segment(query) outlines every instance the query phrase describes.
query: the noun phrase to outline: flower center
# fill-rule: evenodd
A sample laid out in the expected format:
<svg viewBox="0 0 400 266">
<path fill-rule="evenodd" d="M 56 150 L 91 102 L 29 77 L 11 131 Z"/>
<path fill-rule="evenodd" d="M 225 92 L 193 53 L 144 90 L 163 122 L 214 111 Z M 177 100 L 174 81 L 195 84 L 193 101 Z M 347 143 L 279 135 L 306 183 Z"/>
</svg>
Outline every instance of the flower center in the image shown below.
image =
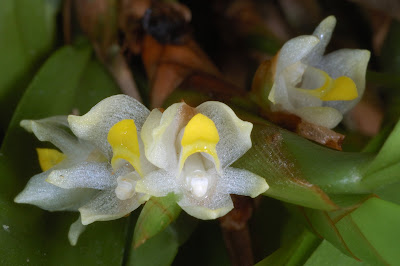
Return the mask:
<svg viewBox="0 0 400 266">
<path fill-rule="evenodd" d="M 183 169 L 184 179 L 185 180 L 187 189 L 195 196 L 200 198 L 205 196 L 207 194 L 210 183 L 209 176 L 206 170 L 203 159 L 202 155 L 199 153 L 195 153 L 188 157 L 186 161 Z"/>
<path fill-rule="evenodd" d="M 302 85 L 300 86 L 304 88 L 297 88 L 299 90 L 316 97 L 324 101 L 339 101 L 337 100 L 346 101 L 356 99 L 358 96 L 357 88 L 353 80 L 348 77 L 343 76 L 333 79 L 323 70 L 312 67 L 307 67 L 303 75 Z"/>
<path fill-rule="evenodd" d="M 187 175 L 187 183 L 189 184 L 191 192 L 197 197 L 202 197 L 207 193 L 208 189 L 209 181 L 207 177 L 205 172 L 200 170 L 196 170 L 191 173 L 192 174 Z"/>
<path fill-rule="evenodd" d="M 136 182 L 132 173 L 123 176 L 119 176 L 117 179 L 117 186 L 115 190 L 116 195 L 118 199 L 122 200 L 126 200 L 130 198 L 132 198 L 135 193 L 135 188 Z"/>
</svg>

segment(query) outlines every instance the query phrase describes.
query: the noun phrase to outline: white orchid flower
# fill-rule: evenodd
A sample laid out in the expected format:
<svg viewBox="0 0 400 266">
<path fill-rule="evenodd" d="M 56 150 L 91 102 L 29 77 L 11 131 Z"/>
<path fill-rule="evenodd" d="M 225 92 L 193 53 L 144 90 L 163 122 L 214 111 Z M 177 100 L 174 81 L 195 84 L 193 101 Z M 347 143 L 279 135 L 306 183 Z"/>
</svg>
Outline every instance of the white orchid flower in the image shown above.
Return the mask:
<svg viewBox="0 0 400 266">
<path fill-rule="evenodd" d="M 214 219 L 224 215 L 232 209 L 233 205 L 230 194 L 245 195 L 255 197 L 267 190 L 268 186 L 264 179 L 248 171 L 229 167 L 235 161 L 245 153 L 252 145 L 250 135 L 252 128 L 251 123 L 240 120 L 228 106 L 219 102 L 206 102 L 195 108 L 191 107 L 184 103 L 178 103 L 171 106 L 162 113 L 157 109 L 152 111 L 143 126 L 141 133 L 147 159 L 159 169 L 150 173 L 138 182 L 136 186 L 136 191 L 158 197 L 165 196 L 170 193 L 178 195 L 178 205 L 189 214 L 200 219 Z"/>
<path fill-rule="evenodd" d="M 329 42 L 336 23 L 335 17 L 331 16 L 321 22 L 312 35 L 298 37 L 287 41 L 272 62 L 272 72 L 273 84 L 268 96 L 272 111 L 287 111 L 295 114 L 309 122 L 331 128 L 335 127 L 342 119 L 344 114 L 354 107 L 360 100 L 364 92 L 366 69 L 370 56 L 370 52 L 366 50 L 350 49 L 343 49 L 324 55 L 325 49 Z"/>
<path fill-rule="evenodd" d="M 82 116 L 69 116 L 67 121 L 67 117 L 55 117 L 34 121 L 22 120 L 21 125 L 27 130 L 33 132 L 40 141 L 48 141 L 55 145 L 61 152 L 51 149 L 38 149 L 39 161 L 44 172 L 31 178 L 24 190 L 15 198 L 15 202 L 32 204 L 49 211 L 57 211 L 68 210 L 80 212 L 80 218 L 70 228 L 69 237 L 71 244 L 75 244 L 85 225 L 98 221 L 103 221 L 115 219 L 125 216 L 134 210 L 149 197 L 145 195 L 136 193 L 134 189 L 135 183 L 143 174 L 152 169 L 150 165 L 145 158 L 141 141 L 137 137 L 144 122 L 149 113 L 148 109 L 134 99 L 124 95 L 118 95 L 107 98 L 96 105 L 86 114 Z M 119 136 L 122 130 L 129 139 L 131 147 L 135 147 L 137 157 L 134 164 L 125 159 L 126 151 L 120 148 L 127 141 Z M 118 134 L 118 138 L 112 135 Z"/>
</svg>

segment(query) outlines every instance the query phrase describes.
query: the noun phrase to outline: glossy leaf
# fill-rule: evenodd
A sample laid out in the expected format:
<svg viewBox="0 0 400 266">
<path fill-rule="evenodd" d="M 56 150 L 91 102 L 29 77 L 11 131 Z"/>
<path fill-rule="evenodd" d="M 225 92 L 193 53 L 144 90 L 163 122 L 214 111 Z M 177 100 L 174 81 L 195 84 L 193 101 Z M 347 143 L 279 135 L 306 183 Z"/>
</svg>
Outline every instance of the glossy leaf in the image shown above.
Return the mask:
<svg viewBox="0 0 400 266">
<path fill-rule="evenodd" d="M 318 186 L 327 193 L 339 194 L 346 193 L 352 194 L 367 193 L 369 190 L 363 187 L 361 183 L 364 168 L 374 158 L 373 154 L 365 153 L 360 153 L 342 152 L 333 150 L 317 145 L 288 132 L 284 132 L 285 146 L 293 155 L 301 172 L 303 177 L 309 182 Z"/>
<path fill-rule="evenodd" d="M 179 246 L 185 243 L 196 227 L 198 220 L 184 213 L 178 217 L 179 218 L 167 226 L 164 230 L 160 231 L 137 248 L 131 246 L 129 255 L 127 265 L 152 265 L 171 265 L 178 251 Z M 139 223 L 140 218 L 137 222 Z"/>
<path fill-rule="evenodd" d="M 39 0 L 35 1 L 25 0 L 3 0 L 0 5 L 0 70 L 1 74 L 0 79 L 0 118 L 1 126 L 5 129 L 11 117 L 13 111 L 24 90 L 35 73 L 34 68 L 40 64 L 44 58 L 53 48 L 56 32 L 56 16 L 60 6 L 60 0 Z"/>
<path fill-rule="evenodd" d="M 172 193 L 164 197 L 153 197 L 148 200 L 144 206 L 139 217 L 135 228 L 133 240 L 135 249 L 137 248 L 151 238 L 163 230 L 179 216 L 181 209 L 176 202 L 176 196 Z"/>
<path fill-rule="evenodd" d="M 400 260 L 400 256 L 397 243 L 400 236 L 400 231 L 398 227 L 400 220 L 400 206 L 396 204 L 374 197 L 368 199 L 360 206 L 354 209 L 340 212 L 325 212 L 308 209 L 304 210 L 304 214 L 311 225 L 312 229 L 325 238 L 333 245 L 344 253 L 364 262 L 374 265 L 391 265 L 395 264 Z"/>
<path fill-rule="evenodd" d="M 324 265 L 328 266 L 332 265 L 333 266 L 339 265 L 354 266 L 367 266 L 371 264 L 365 262 L 361 262 L 349 257 L 341 252 L 332 245 L 328 241 L 324 240 L 314 251 L 304 264 L 304 266 L 317 266 Z"/>
<path fill-rule="evenodd" d="M 400 149 L 397 148 L 400 144 L 400 122 L 398 122 L 386 140 L 376 157 L 371 163 L 366 171 L 368 175 L 369 174 L 391 166 L 392 165 L 400 162 Z"/>
<path fill-rule="evenodd" d="M 0 249 L 1 265 L 23 265 L 29 263 L 36 265 L 53 265 L 57 264 L 70 265 L 82 264 L 89 265 L 119 265 L 123 260 L 127 229 L 127 219 L 123 218 L 112 222 L 99 222 L 88 226 L 75 247 L 70 246 L 67 236 L 69 225 L 77 219 L 77 213 L 49 213 L 29 205 L 15 204 L 12 199 L 21 191 L 30 177 L 40 171 L 35 153 L 35 147 L 48 144 L 36 141 L 33 135 L 24 131 L 19 125 L 20 119 L 37 119 L 55 115 L 67 115 L 73 110 L 83 113 L 87 112 L 92 106 L 103 98 L 118 92 L 117 86 L 97 61 L 90 61 L 91 50 L 86 44 L 81 47 L 65 47 L 54 53 L 39 71 L 24 95 L 17 108 L 2 146 L 2 156 L 0 160 L 1 185 L 0 202 L 1 209 L 0 216 L 0 222 L 6 230 L 0 230 L 0 239 L 2 243 L 8 243 Z M 87 95 L 86 100 L 78 98 Z"/>
<path fill-rule="evenodd" d="M 400 153 L 398 147 L 400 144 L 400 122 L 398 122 L 384 143 L 382 147 L 376 156 L 376 158 L 366 167 L 363 182 L 366 187 L 379 189 L 381 187 L 392 185 L 400 182 L 400 177 L 399 173 L 400 167 Z"/>
<path fill-rule="evenodd" d="M 319 209 L 332 210 L 337 207 L 322 190 L 318 186 L 311 184 L 304 179 L 301 173 L 298 169 L 295 158 L 288 151 L 284 146 L 284 141 L 282 131 L 271 125 L 264 125 L 254 124 L 251 137 L 253 142 L 252 147 L 246 154 L 233 164 L 234 167 L 242 168 L 255 173 L 265 178 L 270 187 L 264 194 L 277 199 L 292 203 Z"/>
<path fill-rule="evenodd" d="M 298 237 L 291 242 L 282 247 L 269 256 L 255 265 L 260 266 L 265 266 L 269 265 L 280 266 L 290 266 L 303 265 L 314 251 L 314 249 L 320 244 L 321 240 L 313 234 L 307 230 L 305 230 Z"/>
</svg>

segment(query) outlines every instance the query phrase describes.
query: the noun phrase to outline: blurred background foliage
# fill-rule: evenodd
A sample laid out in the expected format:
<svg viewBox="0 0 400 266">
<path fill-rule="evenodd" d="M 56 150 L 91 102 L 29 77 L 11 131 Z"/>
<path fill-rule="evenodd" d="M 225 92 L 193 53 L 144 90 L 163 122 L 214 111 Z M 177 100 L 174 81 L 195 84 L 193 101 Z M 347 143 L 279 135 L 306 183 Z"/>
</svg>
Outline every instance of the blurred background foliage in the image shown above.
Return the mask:
<svg viewBox="0 0 400 266">
<path fill-rule="evenodd" d="M 400 125 L 396 125 L 400 115 L 400 3 L 395 0 L 338 0 L 252 0 L 174 1 L 126 0 L 3 0 L 0 4 L 0 132 L 2 139 L 0 159 L 0 265 L 9 265 L 249 265 L 257 263 L 261 265 L 398 265 L 400 260 L 400 192 Z M 265 178 L 271 187 L 264 195 L 254 200 L 244 197 L 233 197 L 235 208 L 230 214 L 215 221 L 198 221 L 180 210 L 172 195 L 162 198 L 153 198 L 128 217 L 108 222 L 97 222 L 89 226 L 73 248 L 67 241 L 68 226 L 78 217 L 76 213 L 50 213 L 31 206 L 14 204 L 13 199 L 23 188 L 30 177 L 40 171 L 34 149 L 50 145 L 39 141 L 19 127 L 21 119 L 37 119 L 55 115 L 84 114 L 101 99 L 119 93 L 125 93 L 140 100 L 150 108 L 163 107 L 182 100 L 194 106 L 207 100 L 218 100 L 228 103 L 241 118 L 254 123 L 252 135 L 253 147 L 234 166 L 252 171 Z M 265 119 L 252 98 L 248 96 L 254 74 L 261 62 L 272 57 L 287 40 L 298 35 L 311 34 L 318 23 L 328 15 L 335 15 L 338 23 L 327 52 L 341 48 L 363 48 L 373 52 L 367 74 L 367 90 L 362 100 L 334 131 L 323 131 L 328 138 L 344 135 L 343 151 L 338 151 L 306 139 Z"/>
</svg>

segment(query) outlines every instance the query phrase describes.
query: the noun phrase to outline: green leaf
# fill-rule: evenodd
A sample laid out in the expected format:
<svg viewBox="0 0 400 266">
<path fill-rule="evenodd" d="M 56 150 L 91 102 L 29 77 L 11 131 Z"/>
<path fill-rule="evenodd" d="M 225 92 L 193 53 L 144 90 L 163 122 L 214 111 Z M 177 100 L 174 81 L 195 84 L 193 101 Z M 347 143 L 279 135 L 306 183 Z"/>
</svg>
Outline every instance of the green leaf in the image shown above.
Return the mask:
<svg viewBox="0 0 400 266">
<path fill-rule="evenodd" d="M 307 207 L 325 210 L 333 210 L 337 208 L 336 203 L 329 198 L 329 194 L 363 194 L 370 193 L 376 188 L 371 188 L 362 183 L 365 167 L 374 159 L 374 154 L 368 153 L 343 152 L 330 149 L 305 139 L 295 134 L 270 123 L 261 118 L 243 110 L 235 108 L 236 114 L 242 119 L 253 123 L 252 137 L 252 148 L 237 161 L 232 166 L 247 169 L 265 178 L 270 187 L 264 194 L 283 201 Z"/>
<path fill-rule="evenodd" d="M 372 173 L 400 162 L 400 149 L 398 149 L 400 142 L 400 122 L 398 122 L 386 140 L 384 144 L 375 158 L 369 165 L 366 171 L 367 175 Z"/>
<path fill-rule="evenodd" d="M 173 230 L 168 227 L 166 229 L 147 241 L 133 252 L 132 252 L 127 264 L 132 266 L 139 265 L 160 266 L 167 265 L 171 265 L 178 251 L 179 245 L 174 236 Z"/>
<path fill-rule="evenodd" d="M 303 178 L 312 184 L 319 186 L 325 193 L 340 194 L 346 193 L 351 194 L 366 193 L 371 191 L 366 189 L 361 182 L 365 166 L 369 164 L 374 157 L 374 154 L 365 153 L 343 152 L 332 150 L 322 146 L 318 145 L 289 132 L 284 132 L 283 137 L 285 141 L 285 147 L 289 150 L 296 161 L 298 167 Z"/>
<path fill-rule="evenodd" d="M 172 193 L 171 193 L 165 197 L 153 197 L 148 200 L 144 206 L 139 217 L 135 228 L 133 240 L 135 249 L 141 245 L 154 236 L 163 230 L 180 215 L 181 209 L 176 202 L 176 196 Z"/>
<path fill-rule="evenodd" d="M 80 49 L 70 47 L 64 47 L 57 51 L 45 64 L 39 71 L 28 88 L 20 102 L 15 112 L 4 140 L 1 149 L 2 153 L 12 166 L 18 178 L 9 178 L 3 175 L 0 180 L 2 184 L 3 195 L 14 195 L 21 190 L 23 186 L 26 182 L 26 178 L 32 175 L 33 171 L 40 169 L 31 165 L 27 167 L 20 167 L 22 158 L 36 158 L 33 137 L 19 126 L 20 121 L 24 119 L 38 119 L 55 115 L 65 115 L 70 113 L 74 107 L 78 85 L 87 65 L 89 61 L 91 52 L 88 46 Z M 21 155 L 21 151 L 24 151 L 26 157 Z M 17 188 L 17 190 L 9 189 L 11 188 Z"/>
<path fill-rule="evenodd" d="M 0 250 L 1 265 L 22 265 L 30 263 L 34 265 L 118 265 L 122 263 L 125 249 L 128 222 L 126 218 L 108 222 L 97 222 L 88 226 L 75 247 L 70 246 L 67 236 L 69 225 L 77 219 L 77 213 L 50 213 L 29 205 L 17 204 L 13 202 L 14 197 L 23 189 L 29 177 L 40 171 L 34 149 L 39 143 L 32 134 L 25 132 L 19 125 L 20 119 L 37 119 L 55 115 L 67 115 L 73 110 L 83 113 L 87 111 L 105 96 L 109 96 L 118 92 L 118 87 L 97 61 L 90 61 L 91 51 L 87 44 L 80 47 L 64 47 L 54 53 L 38 72 L 19 103 L 2 146 L 0 161 L 0 222 L 5 230 L 0 230 L 0 242 L 5 243 Z"/>
<path fill-rule="evenodd" d="M 178 251 L 179 246 L 185 243 L 196 227 L 198 220 L 184 213 L 179 216 L 179 218 L 167 226 L 164 230 L 159 232 L 154 236 L 138 247 L 137 248 L 131 247 L 131 248 L 127 263 L 129 265 L 152 265 L 171 265 Z M 137 223 L 139 223 L 138 219 Z"/>
<path fill-rule="evenodd" d="M 260 266 L 265 266 L 269 265 L 280 266 L 292 266 L 302 265 L 309 257 L 313 253 L 315 249 L 321 241 L 320 239 L 313 234 L 307 230 L 304 230 L 302 234 L 298 236 L 295 240 L 282 247 L 269 256 L 255 265 Z"/>
<path fill-rule="evenodd" d="M 331 210 L 337 208 L 325 193 L 316 186 L 309 183 L 303 179 L 295 163 L 295 159 L 283 146 L 284 142 L 282 134 L 276 127 L 272 126 L 255 124 L 251 135 L 253 144 L 251 149 L 237 161 L 232 165 L 235 167 L 246 169 L 265 178 L 270 187 L 264 194 L 271 197 L 288 202 L 320 209 Z"/>
<path fill-rule="evenodd" d="M 307 221 L 315 231 L 344 253 L 355 257 L 364 262 L 374 265 L 394 265 L 400 260 L 400 256 L 397 243 L 400 236 L 400 231 L 398 225 L 400 222 L 400 206 L 396 204 L 374 197 L 366 200 L 361 206 L 336 212 L 324 212 L 316 210 L 306 209 L 302 212 L 307 217 Z"/>
<path fill-rule="evenodd" d="M 2 0 L 0 6 L 0 78 L 0 125 L 4 128 L 6 128 L 13 111 L 24 90 L 33 76 L 35 67 L 39 65 L 46 55 L 53 49 L 56 33 L 56 16 L 60 6 L 60 0 L 38 0 L 34 1 L 26 0 Z"/>
<path fill-rule="evenodd" d="M 306 266 L 319 266 L 323 265 L 328 266 L 344 265 L 349 266 L 365 266 L 372 265 L 365 262 L 361 262 L 347 256 L 341 252 L 332 245 L 328 241 L 324 240 L 314 251 L 312 254 L 304 264 Z"/>
<path fill-rule="evenodd" d="M 364 177 L 362 181 L 365 186 L 371 189 L 378 189 L 385 186 L 387 187 L 390 185 L 395 184 L 400 182 L 400 152 L 398 148 L 400 144 L 400 122 L 398 122 L 394 128 L 373 161 L 366 167 Z"/>
</svg>

